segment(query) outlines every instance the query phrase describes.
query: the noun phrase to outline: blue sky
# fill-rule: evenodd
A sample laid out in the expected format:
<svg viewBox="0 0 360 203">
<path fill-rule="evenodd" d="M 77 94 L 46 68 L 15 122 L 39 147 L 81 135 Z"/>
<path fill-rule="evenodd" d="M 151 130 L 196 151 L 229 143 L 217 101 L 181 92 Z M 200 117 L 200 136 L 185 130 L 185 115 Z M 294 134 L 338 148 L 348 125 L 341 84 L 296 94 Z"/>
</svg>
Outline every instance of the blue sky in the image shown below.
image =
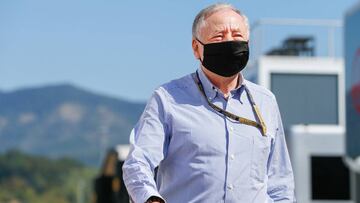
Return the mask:
<svg viewBox="0 0 360 203">
<path fill-rule="evenodd" d="M 202 8 L 218 1 L 172 1 L 168 0 L 150 1 L 144 1 L 108 0 L 104 1 L 82 0 L 65 0 L 59 1 L 37 0 L 30 1 L 20 0 L 0 0 L 0 90 L 9 91 L 20 88 L 63 83 L 70 83 L 99 93 L 135 101 L 145 101 L 157 86 L 172 79 L 177 78 L 194 71 L 198 67 L 198 63 L 193 57 L 191 47 L 191 25 L 194 17 Z M 264 0 L 239 0 L 237 1 L 227 1 L 243 11 L 249 18 L 251 23 L 263 18 L 342 19 L 346 10 L 356 3 L 356 0 L 299 0 L 295 1 L 283 0 L 268 1 Z M 282 28 L 283 30 L 274 29 L 264 36 L 270 45 L 276 45 L 286 35 L 299 32 L 299 28 Z M 337 53 L 341 55 L 342 38 L 340 29 L 337 34 Z M 306 33 L 310 32 L 308 28 L 300 29 Z M 324 40 L 320 35 L 319 41 Z"/>
</svg>

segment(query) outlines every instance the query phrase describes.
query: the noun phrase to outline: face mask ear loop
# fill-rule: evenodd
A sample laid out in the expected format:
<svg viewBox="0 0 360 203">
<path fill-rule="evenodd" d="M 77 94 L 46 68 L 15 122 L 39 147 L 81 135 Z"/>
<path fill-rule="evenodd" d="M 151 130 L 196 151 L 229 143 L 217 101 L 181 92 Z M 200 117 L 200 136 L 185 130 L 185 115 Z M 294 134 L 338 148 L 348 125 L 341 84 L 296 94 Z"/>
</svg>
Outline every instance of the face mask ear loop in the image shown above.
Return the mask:
<svg viewBox="0 0 360 203">
<path fill-rule="evenodd" d="M 195 36 L 195 40 L 199 42 L 199 43 L 204 46 L 206 45 L 202 42 L 196 37 Z M 202 59 L 201 61 L 201 56 L 199 59 L 201 63 L 202 65 L 203 63 Z"/>
<path fill-rule="evenodd" d="M 205 44 L 202 42 L 196 37 L 195 36 L 195 40 L 199 42 L 200 44 L 204 46 Z"/>
</svg>

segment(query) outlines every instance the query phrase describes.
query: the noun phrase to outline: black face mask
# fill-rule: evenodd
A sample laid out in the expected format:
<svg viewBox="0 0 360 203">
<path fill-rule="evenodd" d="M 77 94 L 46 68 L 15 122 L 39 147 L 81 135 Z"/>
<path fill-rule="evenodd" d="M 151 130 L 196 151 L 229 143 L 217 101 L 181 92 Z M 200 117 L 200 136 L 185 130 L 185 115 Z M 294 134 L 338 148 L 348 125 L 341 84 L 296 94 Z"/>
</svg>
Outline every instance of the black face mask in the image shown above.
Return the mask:
<svg viewBox="0 0 360 203">
<path fill-rule="evenodd" d="M 217 43 L 213 43 L 205 44 L 198 40 L 204 47 L 203 57 L 203 61 L 200 60 L 203 66 L 207 69 L 216 74 L 220 75 L 224 77 L 229 77 L 234 75 L 238 73 L 245 68 L 249 58 L 249 51 L 248 42 L 244 41 L 226 41 Z"/>
</svg>

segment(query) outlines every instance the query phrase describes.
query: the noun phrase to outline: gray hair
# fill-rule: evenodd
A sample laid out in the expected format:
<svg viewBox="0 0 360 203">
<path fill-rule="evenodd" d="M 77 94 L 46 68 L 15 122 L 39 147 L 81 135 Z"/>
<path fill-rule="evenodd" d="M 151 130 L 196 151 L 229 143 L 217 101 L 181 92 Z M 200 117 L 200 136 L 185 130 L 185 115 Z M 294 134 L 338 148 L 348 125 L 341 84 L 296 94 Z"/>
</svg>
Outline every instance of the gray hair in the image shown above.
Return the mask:
<svg viewBox="0 0 360 203">
<path fill-rule="evenodd" d="M 250 31 L 248 19 L 242 12 L 230 4 L 226 3 L 218 3 L 211 5 L 203 9 L 198 13 L 193 22 L 192 29 L 192 35 L 194 38 L 198 38 L 200 33 L 199 34 L 201 28 L 206 25 L 206 18 L 218 11 L 221 10 L 225 9 L 229 9 L 237 13 L 241 16 L 242 16 L 245 22 L 245 24 L 247 28 L 248 35 L 250 34 L 249 31 Z"/>
</svg>

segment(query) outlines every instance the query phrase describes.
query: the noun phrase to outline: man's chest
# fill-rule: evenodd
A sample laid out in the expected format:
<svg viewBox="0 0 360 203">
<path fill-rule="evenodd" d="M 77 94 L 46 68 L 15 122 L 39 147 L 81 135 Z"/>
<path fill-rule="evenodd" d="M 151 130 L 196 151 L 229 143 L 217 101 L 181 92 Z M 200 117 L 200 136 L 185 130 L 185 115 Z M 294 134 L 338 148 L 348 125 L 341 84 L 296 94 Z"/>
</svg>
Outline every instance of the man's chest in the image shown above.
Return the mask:
<svg viewBox="0 0 360 203">
<path fill-rule="evenodd" d="M 172 110 L 171 120 L 171 124 L 169 152 L 177 152 L 182 150 L 187 151 L 197 152 L 201 154 L 207 154 L 223 156 L 229 153 L 229 150 L 232 150 L 234 154 L 246 153 L 248 151 L 252 151 L 254 146 L 262 145 L 269 146 L 271 141 L 267 136 L 263 136 L 258 128 L 235 121 L 215 111 L 208 104 L 196 105 L 188 105 L 185 104 L 174 106 Z M 245 118 L 256 121 L 256 118 L 250 105 L 246 105 L 246 102 L 241 103 L 230 100 L 226 102 L 215 101 L 214 104 L 228 111 Z"/>
</svg>

